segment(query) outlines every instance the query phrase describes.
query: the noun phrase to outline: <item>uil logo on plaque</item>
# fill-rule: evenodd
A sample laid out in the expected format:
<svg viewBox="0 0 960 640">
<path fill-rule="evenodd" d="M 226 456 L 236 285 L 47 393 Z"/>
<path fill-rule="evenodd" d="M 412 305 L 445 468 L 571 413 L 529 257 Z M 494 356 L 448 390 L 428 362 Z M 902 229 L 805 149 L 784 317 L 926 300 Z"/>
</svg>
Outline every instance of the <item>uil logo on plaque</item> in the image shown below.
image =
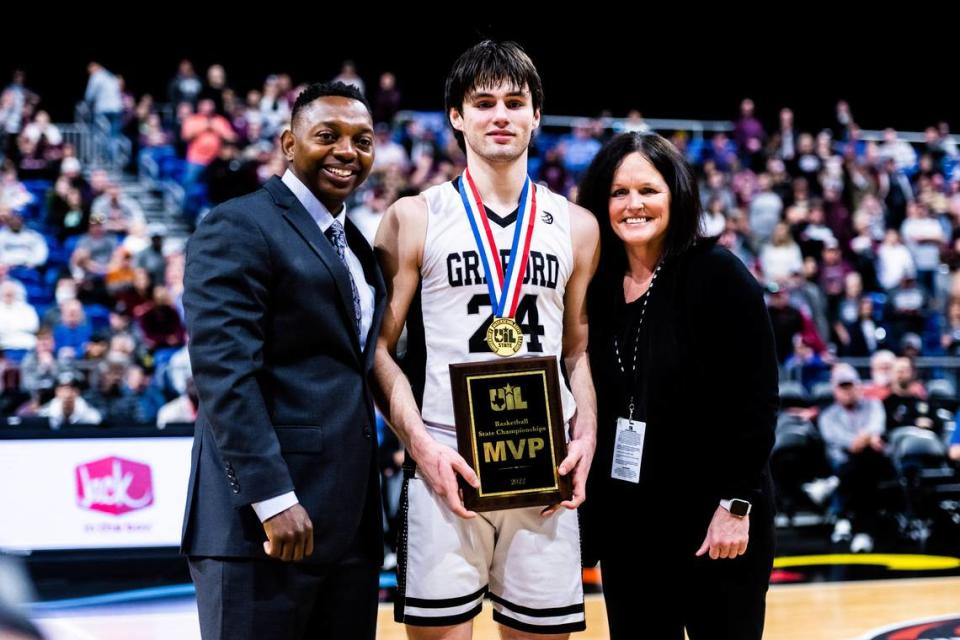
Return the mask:
<svg viewBox="0 0 960 640">
<path fill-rule="evenodd" d="M 528 404 L 522 400 L 522 388 L 512 386 L 508 384 L 504 387 L 490 390 L 491 409 L 494 411 L 507 411 L 528 408 Z"/>
</svg>

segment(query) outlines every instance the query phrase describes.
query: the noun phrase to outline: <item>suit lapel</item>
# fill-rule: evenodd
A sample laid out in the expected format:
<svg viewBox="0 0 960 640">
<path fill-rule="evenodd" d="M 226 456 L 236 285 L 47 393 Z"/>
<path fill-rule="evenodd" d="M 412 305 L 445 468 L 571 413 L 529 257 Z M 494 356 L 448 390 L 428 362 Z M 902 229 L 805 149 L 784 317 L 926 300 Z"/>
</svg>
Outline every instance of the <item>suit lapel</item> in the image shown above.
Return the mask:
<svg viewBox="0 0 960 640">
<path fill-rule="evenodd" d="M 283 210 L 283 215 L 331 273 L 339 293 L 341 314 L 349 329 L 355 351 L 359 356 L 359 338 L 355 329 L 353 306 L 353 296 L 350 281 L 350 272 L 340 259 L 334 247 L 324 235 L 315 221 L 295 196 L 278 177 L 273 177 L 263 186 Z"/>
</svg>

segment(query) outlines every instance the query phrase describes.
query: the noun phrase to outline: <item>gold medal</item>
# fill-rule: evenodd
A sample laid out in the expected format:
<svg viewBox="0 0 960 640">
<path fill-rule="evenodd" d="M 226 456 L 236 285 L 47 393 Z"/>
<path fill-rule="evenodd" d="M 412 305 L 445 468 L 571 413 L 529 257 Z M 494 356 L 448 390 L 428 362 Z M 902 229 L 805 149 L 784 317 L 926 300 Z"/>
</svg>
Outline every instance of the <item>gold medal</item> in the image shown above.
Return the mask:
<svg viewBox="0 0 960 640">
<path fill-rule="evenodd" d="M 500 357 L 507 357 L 516 354 L 523 345 L 524 336 L 520 326 L 513 318 L 505 317 L 493 319 L 486 333 L 486 341 L 491 350 Z"/>
</svg>

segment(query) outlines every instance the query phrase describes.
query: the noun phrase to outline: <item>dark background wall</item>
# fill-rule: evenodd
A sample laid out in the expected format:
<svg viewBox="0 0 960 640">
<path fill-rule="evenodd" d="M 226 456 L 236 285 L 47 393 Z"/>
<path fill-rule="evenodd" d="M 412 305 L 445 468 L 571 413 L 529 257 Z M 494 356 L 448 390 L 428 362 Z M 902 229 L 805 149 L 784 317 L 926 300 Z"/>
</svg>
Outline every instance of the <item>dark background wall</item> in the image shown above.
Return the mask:
<svg viewBox="0 0 960 640">
<path fill-rule="evenodd" d="M 295 82 L 332 78 L 344 59 L 353 59 L 370 89 L 382 71 L 394 71 L 408 108 L 441 109 L 444 77 L 458 53 L 484 36 L 516 40 L 526 48 L 542 73 L 546 94 L 546 114 L 595 115 L 606 108 L 618 116 L 635 107 L 649 117 L 734 119 L 740 99 L 749 95 L 757 104 L 757 115 L 772 127 L 782 106 L 793 107 L 799 129 L 814 131 L 830 123 L 836 99 L 847 99 L 861 127 L 918 130 L 943 118 L 960 129 L 960 115 L 955 88 L 960 51 L 935 12 L 910 11 L 915 23 L 872 6 L 870 15 L 844 24 L 827 12 L 772 16 L 737 14 L 663 17 L 582 11 L 587 17 L 572 13 L 505 22 L 454 24 L 460 18 L 435 14 L 418 19 L 412 9 L 403 19 L 393 19 L 359 3 L 353 15 L 349 6 L 333 17 L 319 8 L 299 13 L 287 8 L 265 16 L 234 5 L 229 23 L 219 18 L 173 17 L 167 8 L 162 19 L 149 17 L 160 7 L 137 7 L 145 16 L 129 25 L 77 22 L 65 15 L 46 31 L 39 31 L 40 18 L 6 20 L 7 37 L 0 41 L 0 79 L 5 85 L 13 68 L 25 68 L 29 86 L 43 95 L 45 106 L 59 121 L 72 118 L 72 104 L 83 94 L 88 60 L 96 59 L 124 77 L 134 92 L 163 96 L 180 58 L 190 58 L 201 75 L 212 62 L 225 65 L 230 85 L 241 91 L 260 86 L 267 73 L 290 72 Z M 519 7 L 500 5 L 501 12 L 520 15 Z M 472 5 L 478 13 L 493 11 L 493 5 Z M 802 5 L 790 5 L 776 11 L 801 11 Z"/>
</svg>

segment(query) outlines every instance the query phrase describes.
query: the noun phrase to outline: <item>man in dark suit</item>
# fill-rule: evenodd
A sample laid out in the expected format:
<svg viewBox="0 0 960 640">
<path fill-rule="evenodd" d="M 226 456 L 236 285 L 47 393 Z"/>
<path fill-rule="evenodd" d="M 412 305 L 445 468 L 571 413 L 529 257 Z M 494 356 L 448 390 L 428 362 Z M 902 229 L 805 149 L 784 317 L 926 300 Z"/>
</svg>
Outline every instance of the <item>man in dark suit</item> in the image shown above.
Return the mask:
<svg viewBox="0 0 960 640">
<path fill-rule="evenodd" d="M 298 98 L 280 144 L 290 166 L 282 178 L 273 177 L 258 192 L 218 205 L 199 225 L 187 248 L 184 303 L 191 339 L 189 348 L 199 402 L 182 544 L 195 583 L 203 638 L 374 638 L 382 550 L 374 409 L 367 381 L 382 313 L 385 288 L 371 249 L 357 229 L 346 219 L 344 201 L 370 173 L 374 155 L 374 134 L 369 107 L 360 93 L 341 82 L 311 85 Z"/>
</svg>

